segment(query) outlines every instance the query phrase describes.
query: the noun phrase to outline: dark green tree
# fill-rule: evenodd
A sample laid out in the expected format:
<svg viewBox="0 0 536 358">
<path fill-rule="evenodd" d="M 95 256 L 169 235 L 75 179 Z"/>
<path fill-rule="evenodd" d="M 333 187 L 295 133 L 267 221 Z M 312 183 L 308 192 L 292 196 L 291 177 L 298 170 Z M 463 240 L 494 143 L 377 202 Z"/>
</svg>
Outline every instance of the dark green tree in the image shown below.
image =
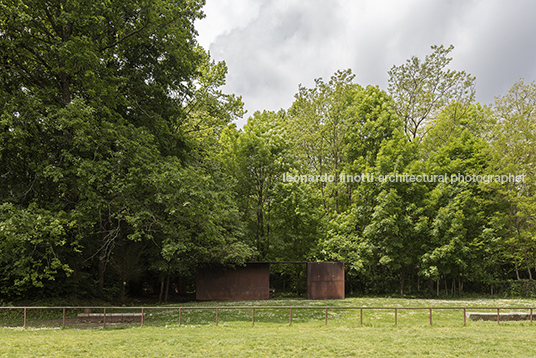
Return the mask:
<svg viewBox="0 0 536 358">
<path fill-rule="evenodd" d="M 194 21 L 202 17 L 202 1 L 92 1 L 0 1 L 0 112 L 0 175 L 3 180 L 0 197 L 4 209 L 0 226 L 7 229 L 0 237 L 9 249 L 0 253 L 5 262 L 26 262 L 27 266 L 4 276 L 10 282 L 32 282 L 34 286 L 62 277 L 70 283 L 85 278 L 85 287 L 97 282 L 98 291 L 104 294 L 109 263 L 115 256 L 129 253 L 125 247 L 132 241 L 143 241 L 147 257 L 140 261 L 147 268 L 160 259 L 173 266 L 168 273 L 202 262 L 240 263 L 251 253 L 247 247 L 231 252 L 242 233 L 233 222 L 233 203 L 227 196 L 228 187 L 219 184 L 218 164 L 210 157 L 222 127 L 242 113 L 242 103 L 238 97 L 223 94 L 219 89 L 225 82 L 226 64 L 211 61 L 207 53 L 196 44 Z M 28 242 L 10 237 L 32 237 L 35 250 L 55 259 L 30 261 L 8 256 L 10 252 L 22 255 L 29 250 Z M 47 224 L 32 226 L 30 221 L 43 218 Z M 41 273 L 34 279 L 28 276 L 34 268 Z M 174 250 L 173 243 L 180 243 L 188 249 Z M 124 259 L 115 257 L 116 267 Z"/>
<path fill-rule="evenodd" d="M 246 225 L 247 235 L 251 241 L 251 245 L 257 249 L 258 259 L 266 259 L 269 254 L 271 233 L 270 220 L 276 185 L 283 180 L 283 175 L 291 166 L 290 147 L 283 124 L 285 113 L 281 112 L 277 113 L 264 111 L 255 113 L 241 131 L 237 131 L 234 126 L 229 127 L 222 135 L 221 141 L 222 147 L 221 158 L 226 164 L 227 172 L 236 180 L 234 189 L 238 199 L 243 221 Z"/>
</svg>

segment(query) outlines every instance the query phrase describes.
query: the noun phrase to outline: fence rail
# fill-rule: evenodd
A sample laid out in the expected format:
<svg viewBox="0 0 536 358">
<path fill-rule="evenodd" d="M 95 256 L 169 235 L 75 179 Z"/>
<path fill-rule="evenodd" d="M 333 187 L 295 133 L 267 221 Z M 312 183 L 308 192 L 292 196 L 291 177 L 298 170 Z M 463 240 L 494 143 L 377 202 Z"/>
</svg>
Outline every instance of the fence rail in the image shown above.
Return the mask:
<svg viewBox="0 0 536 358">
<path fill-rule="evenodd" d="M 382 306 L 378 307 L 362 306 L 221 306 L 183 307 L 179 306 L 175 307 L 125 307 L 103 306 L 0 306 L 0 313 L 3 310 L 23 310 L 23 327 L 27 328 L 27 310 L 62 310 L 62 327 L 64 327 L 66 322 L 66 310 L 70 309 L 81 310 L 103 310 L 102 316 L 103 320 L 103 327 L 106 327 L 107 310 L 139 310 L 141 314 L 140 317 L 140 325 L 143 326 L 145 319 L 145 310 L 178 310 L 179 316 L 179 326 L 182 322 L 182 312 L 185 310 L 215 310 L 216 316 L 216 326 L 219 322 L 219 310 L 251 310 L 252 318 L 252 325 L 255 325 L 255 310 L 276 309 L 280 310 L 285 309 L 289 309 L 289 323 L 291 326 L 293 321 L 292 314 L 293 310 L 320 310 L 324 311 L 325 319 L 325 326 L 328 322 L 328 310 L 360 310 L 360 324 L 363 325 L 363 310 L 394 310 L 394 324 L 397 325 L 398 315 L 398 310 L 429 310 L 429 323 L 432 325 L 432 314 L 433 310 L 459 310 L 463 311 L 463 322 L 466 326 L 467 310 L 497 310 L 497 324 L 500 324 L 500 310 L 529 310 L 531 324 L 533 321 L 533 311 L 536 307 L 445 307 L 441 306 L 433 307 L 386 307 Z"/>
</svg>

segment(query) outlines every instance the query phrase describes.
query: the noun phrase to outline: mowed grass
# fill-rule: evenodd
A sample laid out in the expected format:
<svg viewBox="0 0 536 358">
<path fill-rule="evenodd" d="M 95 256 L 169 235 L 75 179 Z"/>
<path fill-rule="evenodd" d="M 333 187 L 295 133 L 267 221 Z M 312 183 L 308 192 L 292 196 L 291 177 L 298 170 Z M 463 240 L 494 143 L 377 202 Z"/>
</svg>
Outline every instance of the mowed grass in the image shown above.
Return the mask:
<svg viewBox="0 0 536 358">
<path fill-rule="evenodd" d="M 532 300 L 419 300 L 376 298 L 354 298 L 338 301 L 279 300 L 213 303 L 190 303 L 180 307 L 219 306 L 217 326 L 215 310 L 182 310 L 180 327 L 177 309 L 163 311 L 147 308 L 148 317 L 143 328 L 138 325 L 112 325 L 105 328 L 78 329 L 72 328 L 0 328 L 0 357 L 7 357 L 270 357 L 382 357 L 386 356 L 472 357 L 536 357 L 536 322 L 498 322 L 469 321 L 463 326 L 463 310 L 433 310 L 433 325 L 429 326 L 429 310 L 398 310 L 396 327 L 394 323 L 394 310 L 363 310 L 363 325 L 360 324 L 360 310 L 328 310 L 328 324 L 325 326 L 325 309 L 293 309 L 291 326 L 289 309 L 256 309 L 254 326 L 250 309 L 238 310 L 224 309 L 230 306 L 332 306 L 417 307 L 438 306 L 535 307 L 536 303 Z"/>
</svg>

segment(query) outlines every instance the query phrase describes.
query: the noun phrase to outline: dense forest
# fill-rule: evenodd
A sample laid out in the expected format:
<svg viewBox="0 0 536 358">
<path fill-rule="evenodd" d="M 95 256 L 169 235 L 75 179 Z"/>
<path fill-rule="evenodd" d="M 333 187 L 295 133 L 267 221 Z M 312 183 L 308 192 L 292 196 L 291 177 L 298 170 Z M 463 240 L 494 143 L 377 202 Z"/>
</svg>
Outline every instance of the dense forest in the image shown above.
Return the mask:
<svg viewBox="0 0 536 358">
<path fill-rule="evenodd" d="M 488 106 L 475 101 L 475 77 L 449 68 L 451 47 L 434 46 L 424 60 L 414 57 L 389 69 L 388 91 L 355 83 L 351 69 L 337 71 L 329 80 L 317 79 L 313 88 L 299 87 L 290 109 L 254 112 L 242 129 L 233 122 L 245 115 L 241 97 L 221 91 L 227 71 L 225 63 L 215 61 L 196 41 L 195 20 L 202 17 L 203 0 L 158 1 L 52 1 L 0 1 L 0 302 L 48 297 L 98 297 L 110 300 L 132 296 L 168 298 L 169 293 L 190 291 L 197 266 L 232 267 L 251 261 L 344 261 L 349 294 L 455 295 L 464 292 L 521 294 L 535 291 L 536 259 L 535 215 L 536 211 L 536 84 L 520 80 Z M 302 268 L 295 265 L 274 265 L 273 283 L 294 291 Z"/>
</svg>

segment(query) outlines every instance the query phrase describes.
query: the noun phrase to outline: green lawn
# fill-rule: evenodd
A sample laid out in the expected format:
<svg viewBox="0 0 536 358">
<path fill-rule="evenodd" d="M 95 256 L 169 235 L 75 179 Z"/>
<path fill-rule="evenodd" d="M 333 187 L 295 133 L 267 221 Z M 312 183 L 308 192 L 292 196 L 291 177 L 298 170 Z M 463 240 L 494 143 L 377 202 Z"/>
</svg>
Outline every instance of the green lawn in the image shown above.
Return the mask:
<svg viewBox="0 0 536 358">
<path fill-rule="evenodd" d="M 417 300 L 374 298 L 353 298 L 340 301 L 296 301 L 288 300 L 191 304 L 182 306 L 219 306 L 219 325 L 215 325 L 215 311 L 182 310 L 182 326 L 178 326 L 178 314 L 177 310 L 161 311 L 147 309 L 148 318 L 144 327 L 134 326 L 112 326 L 105 328 L 78 329 L 72 328 L 0 328 L 0 357 L 9 357 L 209 357 L 362 357 L 374 356 L 487 357 L 536 357 L 536 323 L 522 322 L 475 322 L 467 320 L 467 325 L 463 326 L 463 312 L 453 310 L 438 310 L 433 312 L 433 326 L 429 324 L 428 310 L 414 311 L 398 310 L 397 326 L 394 326 L 394 311 L 364 311 L 364 326 L 360 325 L 360 310 L 328 311 L 328 325 L 324 324 L 324 310 L 293 310 L 293 324 L 289 325 L 289 310 L 271 309 L 256 310 L 254 327 L 251 321 L 251 310 L 236 311 L 223 309 L 227 306 L 277 305 L 358 306 L 413 306 L 485 306 L 489 307 L 536 306 L 536 302 L 529 300 Z"/>
</svg>

